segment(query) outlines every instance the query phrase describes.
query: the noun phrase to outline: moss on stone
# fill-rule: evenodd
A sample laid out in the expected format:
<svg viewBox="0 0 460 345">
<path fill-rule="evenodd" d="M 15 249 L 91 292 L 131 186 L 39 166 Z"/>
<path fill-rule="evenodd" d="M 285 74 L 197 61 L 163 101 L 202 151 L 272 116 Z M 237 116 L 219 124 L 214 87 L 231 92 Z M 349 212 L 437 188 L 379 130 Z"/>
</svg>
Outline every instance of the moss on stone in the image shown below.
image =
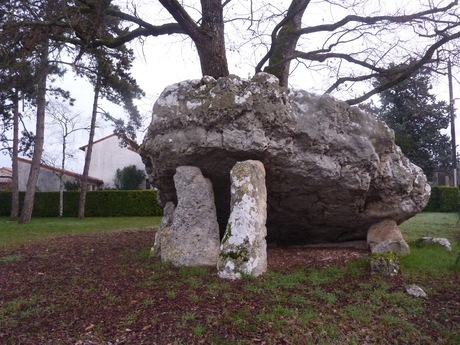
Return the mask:
<svg viewBox="0 0 460 345">
<path fill-rule="evenodd" d="M 386 260 L 387 261 L 394 260 L 392 261 L 397 261 L 399 256 L 394 253 L 390 252 L 388 253 L 372 253 L 371 255 L 371 259 L 377 259 L 382 258 Z"/>
<path fill-rule="evenodd" d="M 221 244 L 226 243 L 231 236 L 231 225 L 229 224 L 227 224 L 226 231 L 225 231 Z"/>
<path fill-rule="evenodd" d="M 247 250 L 246 249 L 242 249 L 242 250 L 223 252 L 220 253 L 220 258 L 224 261 L 231 259 L 233 261 L 238 264 L 244 263 L 249 261 L 249 254 Z"/>
</svg>

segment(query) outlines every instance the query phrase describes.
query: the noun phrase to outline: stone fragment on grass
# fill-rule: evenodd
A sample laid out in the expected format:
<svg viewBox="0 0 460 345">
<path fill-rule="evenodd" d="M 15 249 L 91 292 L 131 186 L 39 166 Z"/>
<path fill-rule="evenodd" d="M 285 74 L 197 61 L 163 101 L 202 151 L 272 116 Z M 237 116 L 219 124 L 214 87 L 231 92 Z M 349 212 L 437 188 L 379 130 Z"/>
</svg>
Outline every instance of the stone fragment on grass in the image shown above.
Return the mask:
<svg viewBox="0 0 460 345">
<path fill-rule="evenodd" d="M 150 257 L 157 258 L 161 257 L 161 241 L 162 233 L 164 229 L 169 227 L 172 225 L 175 208 L 174 202 L 167 202 L 163 210 L 163 216 L 161 224 L 155 235 L 154 244 L 151 250 Z"/>
<path fill-rule="evenodd" d="M 174 177 L 175 186 L 177 193 L 177 206 L 174 212 L 171 226 L 164 228 L 161 233 L 161 260 L 170 262 L 176 266 L 215 266 L 218 259 L 220 242 L 219 237 L 219 230 L 214 202 L 214 195 L 212 185 L 209 179 L 205 178 L 202 174 L 199 168 L 190 166 L 182 166 L 177 168 Z"/>
<path fill-rule="evenodd" d="M 410 254 L 410 249 L 401 232 L 396 222 L 391 219 L 386 219 L 382 221 L 372 225 L 367 232 L 367 241 L 372 253 L 382 254 L 383 253 L 394 253 L 398 255 L 406 255 Z"/>
<path fill-rule="evenodd" d="M 408 294 L 417 297 L 427 297 L 427 295 L 422 288 L 414 284 L 410 284 L 405 287 Z"/>
<path fill-rule="evenodd" d="M 240 279 L 242 275 L 260 276 L 267 270 L 266 235 L 266 217 L 267 195 L 265 183 L 265 170 L 263 165 L 260 161 L 248 160 L 243 162 L 237 162 L 231 171 L 231 211 L 226 230 L 222 241 L 217 269 L 219 277 L 230 279 Z"/>
<path fill-rule="evenodd" d="M 419 247 L 422 247 L 432 245 L 439 245 L 444 248 L 448 251 L 452 251 L 451 245 L 448 239 L 444 238 L 428 237 L 423 237 L 415 241 L 415 245 Z"/>
<path fill-rule="evenodd" d="M 381 255 L 375 254 L 371 255 L 370 265 L 371 267 L 371 273 L 376 274 L 387 276 L 392 276 L 396 275 L 400 272 L 400 268 L 399 261 L 396 256 L 391 254 Z"/>
</svg>

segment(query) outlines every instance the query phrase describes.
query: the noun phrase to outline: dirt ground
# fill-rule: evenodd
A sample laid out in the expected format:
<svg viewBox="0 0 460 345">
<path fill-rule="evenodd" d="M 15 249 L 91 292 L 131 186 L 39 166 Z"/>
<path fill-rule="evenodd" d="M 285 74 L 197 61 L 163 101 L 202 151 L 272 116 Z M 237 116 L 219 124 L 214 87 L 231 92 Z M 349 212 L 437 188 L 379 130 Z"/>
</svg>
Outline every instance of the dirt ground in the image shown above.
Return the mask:
<svg viewBox="0 0 460 345">
<path fill-rule="evenodd" d="M 301 292 L 312 298 L 306 290 L 295 290 L 297 294 L 283 295 L 287 290 L 276 289 L 264 293 L 263 285 L 257 290 L 253 281 L 221 281 L 212 268 L 195 272 L 172 267 L 148 259 L 148 252 L 153 240 L 154 230 L 134 231 L 59 237 L 38 243 L 0 251 L 0 344 L 206 344 L 299 343 L 293 335 L 285 336 L 294 326 L 288 317 L 280 316 L 284 321 L 278 330 L 276 320 L 263 321 L 261 316 L 267 307 L 265 300 L 277 292 L 281 311 L 283 297 L 289 306 L 289 299 L 302 301 Z M 366 250 L 350 248 L 279 248 L 269 246 L 268 251 L 268 264 L 270 271 L 283 273 L 298 268 L 344 266 L 348 261 L 369 255 Z M 447 285 L 443 295 L 438 291 L 438 298 L 425 301 L 419 315 L 411 323 L 430 330 L 421 332 L 427 341 L 446 341 L 442 331 L 428 325 L 425 313 L 437 311 L 437 322 L 442 322 L 442 329 L 455 329 L 460 323 L 460 298 L 452 289 L 453 285 L 460 283 L 458 279 Z M 336 291 L 339 284 L 342 294 L 332 303 L 321 305 L 310 304 L 314 309 L 321 308 L 315 315 L 332 314 L 351 301 L 348 295 L 354 293 L 358 283 L 345 278 L 320 287 L 325 293 Z M 344 321 L 338 328 L 340 333 L 335 344 L 343 343 L 340 335 L 352 334 L 361 343 L 393 343 L 379 340 L 388 335 L 377 323 L 358 329 L 361 324 L 352 321 L 348 324 Z M 389 292 L 403 287 L 402 277 L 398 276 L 387 281 Z M 374 284 L 368 274 L 359 278 L 359 284 Z M 318 339 L 317 343 L 321 343 L 321 339 L 305 334 L 306 339 Z M 311 328 L 321 327 L 316 322 Z M 370 331 L 372 336 L 363 334 Z M 304 328 L 297 332 L 307 332 Z"/>
</svg>

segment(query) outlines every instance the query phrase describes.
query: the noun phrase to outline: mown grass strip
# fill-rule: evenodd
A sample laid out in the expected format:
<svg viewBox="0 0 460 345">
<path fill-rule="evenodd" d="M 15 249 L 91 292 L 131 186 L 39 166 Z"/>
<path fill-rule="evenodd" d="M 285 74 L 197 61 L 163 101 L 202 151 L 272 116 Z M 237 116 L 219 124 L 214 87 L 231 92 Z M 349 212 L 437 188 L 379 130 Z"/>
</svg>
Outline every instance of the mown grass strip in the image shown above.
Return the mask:
<svg viewBox="0 0 460 345">
<path fill-rule="evenodd" d="M 42 240 L 48 238 L 67 235 L 125 230 L 149 228 L 158 227 L 161 221 L 161 217 L 91 217 L 82 219 L 72 218 L 33 218 L 28 224 L 20 224 L 16 221 L 12 221 L 7 217 L 0 217 L 0 249 L 18 245 Z"/>
</svg>

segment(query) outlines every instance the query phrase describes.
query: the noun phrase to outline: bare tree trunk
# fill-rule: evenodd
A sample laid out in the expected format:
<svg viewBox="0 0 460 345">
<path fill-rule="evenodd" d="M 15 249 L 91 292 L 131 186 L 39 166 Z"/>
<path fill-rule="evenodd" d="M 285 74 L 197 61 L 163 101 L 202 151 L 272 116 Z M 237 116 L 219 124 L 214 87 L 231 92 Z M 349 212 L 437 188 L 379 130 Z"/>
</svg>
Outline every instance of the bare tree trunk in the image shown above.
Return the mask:
<svg viewBox="0 0 460 345">
<path fill-rule="evenodd" d="M 456 186 L 458 185 L 457 176 L 457 163 L 456 142 L 455 117 L 455 112 L 454 105 L 455 101 L 453 95 L 453 82 L 451 61 L 449 57 L 448 64 L 448 74 L 449 96 L 449 110 L 451 125 L 451 136 L 452 158 L 453 180 L 453 185 Z"/>
<path fill-rule="evenodd" d="M 30 221 L 32 214 L 34 203 L 35 192 L 39 174 L 44 142 L 45 117 L 46 103 L 46 93 L 47 77 L 49 73 L 48 48 L 48 44 L 45 43 L 40 59 L 38 70 L 37 101 L 36 130 L 36 135 L 34 145 L 34 151 L 28 179 L 26 193 L 19 221 L 21 223 L 26 223 Z"/>
<path fill-rule="evenodd" d="M 192 36 L 196 45 L 200 60 L 201 68 L 203 75 L 208 75 L 217 78 L 227 76 L 229 75 L 228 66 L 226 54 L 224 28 L 223 11 L 221 0 L 209 0 L 207 1 L 201 1 L 202 5 L 202 10 L 203 16 L 202 21 L 202 25 L 200 29 L 200 35 Z"/>
<path fill-rule="evenodd" d="M 227 58 L 225 48 L 224 22 L 223 17 L 223 8 L 221 0 L 201 0 L 202 14 L 201 26 L 197 25 L 184 9 L 179 1 L 175 0 L 158 0 L 176 20 L 185 32 L 189 35 L 196 45 L 201 65 L 202 74 L 211 76 L 215 78 L 225 77 L 229 75 Z"/>
<path fill-rule="evenodd" d="M 290 69 L 290 64 L 291 60 L 289 59 L 295 51 L 299 37 L 298 31 L 301 27 L 302 16 L 311 0 L 292 0 L 285 19 L 277 27 L 272 34 L 272 43 L 269 61 L 269 65 L 263 70 L 278 77 L 281 86 L 288 86 L 288 82 Z"/>
<path fill-rule="evenodd" d="M 19 133 L 19 93 L 17 89 L 15 90 L 14 101 L 13 124 L 13 137 L 12 160 L 12 193 L 11 208 L 10 219 L 14 220 L 18 219 L 19 213 L 19 190 L 18 167 L 18 159 Z"/>
<path fill-rule="evenodd" d="M 88 178 L 92 152 L 96 123 L 98 103 L 99 96 L 101 85 L 101 77 L 98 75 L 94 91 L 93 106 L 92 110 L 91 123 L 88 143 L 86 151 L 84 168 L 82 177 L 80 193 L 78 213 L 78 218 L 83 219 L 85 215 L 86 196 L 88 188 Z"/>
<path fill-rule="evenodd" d="M 59 191 L 59 217 L 63 217 L 64 197 L 64 182 L 65 166 L 66 140 L 64 136 L 63 142 L 62 151 L 61 170 L 59 174 L 59 180 L 60 184 Z"/>
</svg>

